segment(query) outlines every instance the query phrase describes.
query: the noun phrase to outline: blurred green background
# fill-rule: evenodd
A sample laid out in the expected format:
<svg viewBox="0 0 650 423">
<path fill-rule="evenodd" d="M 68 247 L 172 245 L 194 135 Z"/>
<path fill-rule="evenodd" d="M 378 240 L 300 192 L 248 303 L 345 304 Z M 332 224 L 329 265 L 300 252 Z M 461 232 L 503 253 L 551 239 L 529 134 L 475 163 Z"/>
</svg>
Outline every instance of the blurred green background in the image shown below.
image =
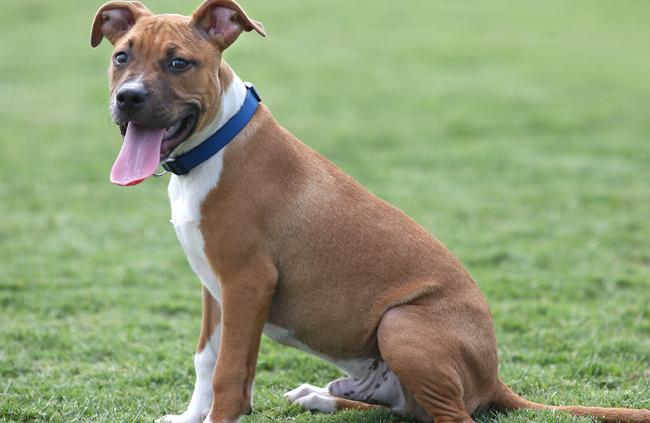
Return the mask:
<svg viewBox="0 0 650 423">
<path fill-rule="evenodd" d="M 383 198 L 397 205 L 445 242 L 469 268 L 492 305 L 499 342 L 502 378 L 530 400 L 559 404 L 573 403 L 650 408 L 650 53 L 650 1 L 413 1 L 409 2 L 241 0 L 251 16 L 264 22 L 270 36 L 266 39 L 245 33 L 225 56 L 241 78 L 254 81 L 279 122 Z M 168 221 L 167 178 L 156 178 L 130 190 L 109 185 L 108 174 L 121 142 L 109 118 L 106 71 L 111 49 L 106 41 L 96 51 L 89 47 L 89 25 L 101 1 L 4 0 L 0 6 L 0 150 L 0 421 L 108 422 L 149 421 L 166 413 L 183 411 L 193 386 L 193 353 L 200 320 L 200 284 L 189 268 Z M 403 418 L 382 412 L 315 415 L 283 402 L 282 393 L 304 382 L 321 385 L 340 375 L 336 369 L 301 353 L 264 340 L 258 366 L 254 413 L 243 422 L 398 422 Z M 479 422 L 573 421 L 570 417 L 524 411 L 510 414 L 477 414 Z M 199 2 L 172 0 L 146 0 L 152 11 L 190 14 Z"/>
</svg>

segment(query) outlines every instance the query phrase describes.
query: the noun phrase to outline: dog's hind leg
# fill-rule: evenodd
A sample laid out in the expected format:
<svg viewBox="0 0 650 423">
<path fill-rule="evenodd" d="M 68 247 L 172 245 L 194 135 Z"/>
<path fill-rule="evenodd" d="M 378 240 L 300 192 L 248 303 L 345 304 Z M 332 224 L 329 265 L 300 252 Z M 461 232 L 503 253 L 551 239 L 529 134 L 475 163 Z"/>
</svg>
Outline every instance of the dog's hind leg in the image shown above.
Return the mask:
<svg viewBox="0 0 650 423">
<path fill-rule="evenodd" d="M 382 357 L 417 404 L 406 413 L 420 417 L 422 409 L 438 423 L 447 422 L 472 422 L 471 414 L 475 409 L 489 404 L 493 387 L 497 380 L 496 373 L 497 368 L 496 347 L 489 317 L 485 320 L 481 308 L 473 309 L 467 305 L 462 307 L 445 305 L 430 299 L 414 304 L 402 305 L 389 310 L 383 317 L 378 330 L 378 344 Z"/>
<path fill-rule="evenodd" d="M 203 309 L 201 330 L 194 360 L 196 379 L 191 399 L 186 411 L 179 415 L 167 415 L 157 420 L 157 423 L 202 423 L 209 412 L 213 400 L 212 379 L 216 363 L 220 342 L 220 305 L 204 286 L 203 291 Z"/>
<path fill-rule="evenodd" d="M 334 412 L 341 409 L 355 409 L 386 408 L 398 413 L 403 413 L 406 408 L 406 398 L 401 385 L 396 376 L 382 360 L 372 359 L 361 359 L 335 363 L 350 373 L 350 376 L 330 382 L 325 388 L 304 384 L 284 395 L 289 401 L 314 411 L 329 412 Z"/>
<path fill-rule="evenodd" d="M 377 404 L 371 404 L 366 402 L 353 400 L 333 395 L 327 387 L 323 388 L 318 387 L 308 384 L 304 384 L 290 391 L 285 394 L 285 398 L 290 402 L 305 408 L 311 411 L 315 411 L 327 413 L 333 413 L 340 410 L 347 409 L 366 410 L 376 408 L 385 408 Z"/>
</svg>

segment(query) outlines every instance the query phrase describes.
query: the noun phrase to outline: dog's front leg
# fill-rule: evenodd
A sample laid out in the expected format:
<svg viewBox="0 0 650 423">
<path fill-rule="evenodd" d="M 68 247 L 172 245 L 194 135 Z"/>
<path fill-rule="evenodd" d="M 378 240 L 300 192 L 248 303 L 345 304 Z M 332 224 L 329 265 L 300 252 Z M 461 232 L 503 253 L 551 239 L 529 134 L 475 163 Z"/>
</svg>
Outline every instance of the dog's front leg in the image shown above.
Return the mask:
<svg viewBox="0 0 650 423">
<path fill-rule="evenodd" d="M 203 311 L 200 335 L 194 360 L 196 379 L 190 402 L 185 411 L 179 415 L 169 414 L 157 420 L 156 423 L 202 423 L 208 414 L 213 400 L 212 381 L 220 343 L 220 305 L 204 286 L 203 291 Z"/>
<path fill-rule="evenodd" d="M 252 385 L 255 373 L 256 363 L 262 331 L 270 308 L 277 281 L 277 272 L 274 266 L 267 264 L 228 274 L 221 274 L 222 322 L 221 343 L 216 367 L 212 382 L 214 399 L 206 423 L 229 423 L 238 421 L 239 417 L 252 411 Z"/>
</svg>

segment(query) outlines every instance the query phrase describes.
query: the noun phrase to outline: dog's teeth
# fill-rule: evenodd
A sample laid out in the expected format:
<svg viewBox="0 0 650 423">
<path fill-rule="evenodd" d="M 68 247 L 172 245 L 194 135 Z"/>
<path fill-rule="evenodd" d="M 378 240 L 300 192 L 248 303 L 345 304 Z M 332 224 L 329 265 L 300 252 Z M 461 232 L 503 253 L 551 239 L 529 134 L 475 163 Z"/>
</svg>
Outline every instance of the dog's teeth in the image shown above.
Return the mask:
<svg viewBox="0 0 650 423">
<path fill-rule="evenodd" d="M 167 128 L 166 129 L 165 135 L 168 136 L 170 136 L 177 132 L 180 127 L 182 123 L 182 121 L 179 121 L 179 122 L 172 126 Z"/>
</svg>

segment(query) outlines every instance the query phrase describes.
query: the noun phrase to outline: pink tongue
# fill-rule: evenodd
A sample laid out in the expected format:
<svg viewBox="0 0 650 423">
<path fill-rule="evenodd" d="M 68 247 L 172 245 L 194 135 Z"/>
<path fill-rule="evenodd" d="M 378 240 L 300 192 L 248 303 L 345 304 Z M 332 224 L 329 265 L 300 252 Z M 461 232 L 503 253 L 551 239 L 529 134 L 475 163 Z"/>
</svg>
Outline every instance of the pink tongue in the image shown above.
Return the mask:
<svg viewBox="0 0 650 423">
<path fill-rule="evenodd" d="M 121 150 L 111 170 L 110 179 L 112 183 L 124 186 L 136 185 L 154 174 L 160 162 L 160 151 L 165 129 L 145 128 L 131 122 L 128 125 Z"/>
</svg>

